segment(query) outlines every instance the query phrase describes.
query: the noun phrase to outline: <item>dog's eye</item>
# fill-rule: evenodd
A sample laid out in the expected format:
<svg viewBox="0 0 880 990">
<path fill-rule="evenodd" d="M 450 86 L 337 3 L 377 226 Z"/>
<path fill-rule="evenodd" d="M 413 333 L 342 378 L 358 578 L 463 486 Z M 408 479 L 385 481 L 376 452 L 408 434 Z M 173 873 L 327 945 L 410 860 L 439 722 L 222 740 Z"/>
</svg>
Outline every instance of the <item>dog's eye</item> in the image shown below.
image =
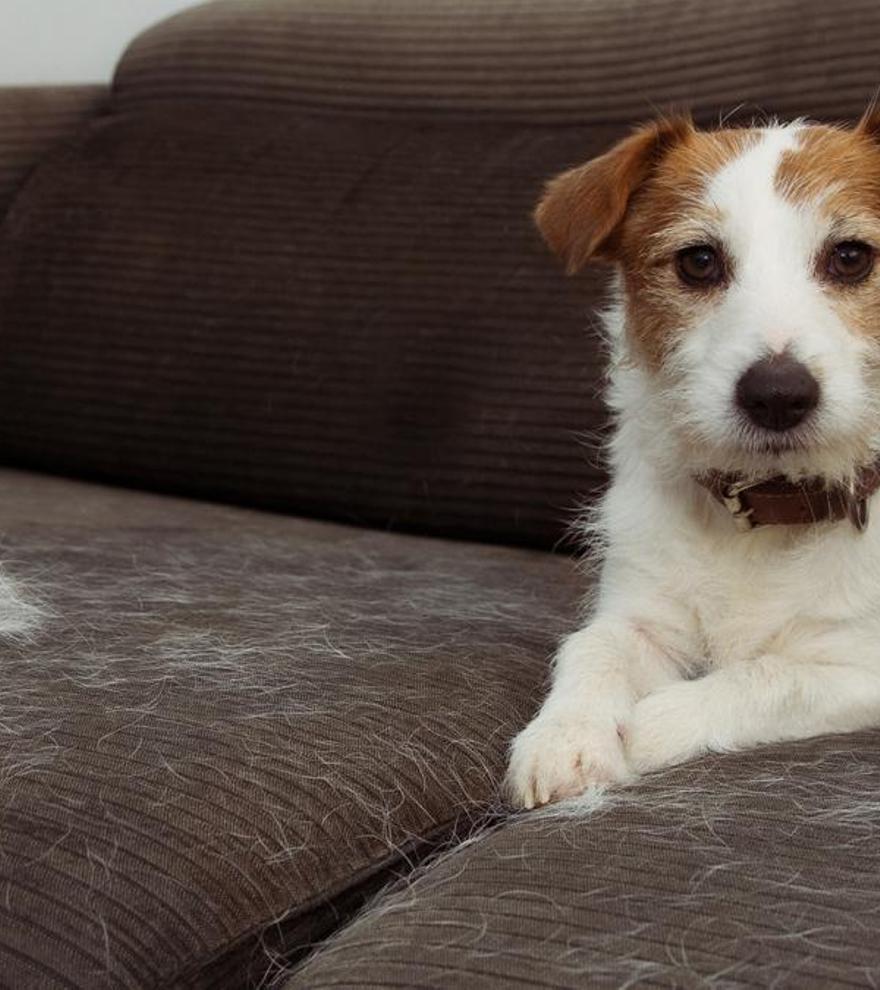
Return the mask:
<svg viewBox="0 0 880 990">
<path fill-rule="evenodd" d="M 843 282 L 855 282 L 860 281 L 869 275 L 874 266 L 874 252 L 868 244 L 854 240 L 837 243 L 831 250 L 828 261 L 828 273 L 836 280 Z"/>
<path fill-rule="evenodd" d="M 717 250 L 709 245 L 697 245 L 680 250 L 676 256 L 676 267 L 678 274 L 682 281 L 691 286 L 712 286 L 717 284 L 722 280 L 724 273 L 722 260 Z"/>
</svg>

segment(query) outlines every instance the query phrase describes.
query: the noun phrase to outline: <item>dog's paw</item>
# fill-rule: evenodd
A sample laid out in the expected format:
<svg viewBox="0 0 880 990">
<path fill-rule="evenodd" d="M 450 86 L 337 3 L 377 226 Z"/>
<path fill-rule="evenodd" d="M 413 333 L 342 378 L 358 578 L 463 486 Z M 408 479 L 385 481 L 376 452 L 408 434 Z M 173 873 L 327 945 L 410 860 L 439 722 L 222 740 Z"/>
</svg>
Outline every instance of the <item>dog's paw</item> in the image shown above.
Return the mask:
<svg viewBox="0 0 880 990">
<path fill-rule="evenodd" d="M 627 761 L 634 772 L 644 773 L 681 763 L 705 753 L 712 747 L 706 724 L 706 713 L 697 682 L 684 682 L 663 688 L 645 697 L 636 704 L 625 730 L 624 743 Z"/>
<path fill-rule="evenodd" d="M 512 742 L 510 762 L 505 783 L 506 794 L 514 805 L 527 809 L 580 794 L 590 786 L 627 782 L 631 778 L 616 725 L 611 719 L 604 728 L 579 711 L 543 713 L 534 719 Z"/>
</svg>

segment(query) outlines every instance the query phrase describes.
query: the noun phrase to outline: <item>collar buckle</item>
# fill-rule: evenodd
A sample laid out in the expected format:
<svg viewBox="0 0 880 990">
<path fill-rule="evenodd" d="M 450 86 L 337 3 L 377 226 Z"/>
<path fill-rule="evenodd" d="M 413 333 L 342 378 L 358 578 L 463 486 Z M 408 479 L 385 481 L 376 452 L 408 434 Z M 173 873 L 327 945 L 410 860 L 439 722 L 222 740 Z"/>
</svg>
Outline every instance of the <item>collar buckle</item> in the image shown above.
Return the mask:
<svg viewBox="0 0 880 990">
<path fill-rule="evenodd" d="M 753 509 L 745 506 L 741 496 L 748 491 L 758 486 L 762 481 L 755 481 L 747 482 L 741 481 L 728 483 L 722 488 L 720 501 L 728 510 L 733 518 L 735 524 L 740 531 L 749 531 L 756 525 L 752 518 Z"/>
</svg>

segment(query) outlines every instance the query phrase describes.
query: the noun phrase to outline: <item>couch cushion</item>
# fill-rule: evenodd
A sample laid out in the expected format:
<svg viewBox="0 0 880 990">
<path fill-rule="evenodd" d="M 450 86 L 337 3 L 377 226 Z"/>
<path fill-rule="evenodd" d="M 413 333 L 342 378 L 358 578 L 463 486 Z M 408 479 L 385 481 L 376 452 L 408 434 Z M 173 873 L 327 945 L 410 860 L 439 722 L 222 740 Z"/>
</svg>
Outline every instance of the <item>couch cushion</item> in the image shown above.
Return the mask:
<svg viewBox="0 0 880 990">
<path fill-rule="evenodd" d="M 877 940 L 878 879 L 877 802 L 880 792 L 880 732 L 868 732 L 775 747 L 749 754 L 715 757 L 646 779 L 639 787 L 580 814 L 556 810 L 525 815 L 443 857 L 395 892 L 384 896 L 284 982 L 284 990 L 336 988 L 560 988 L 609 987 L 720 988 L 773 987 L 803 990 L 876 986 L 880 973 Z"/>
<path fill-rule="evenodd" d="M 16 190 L 26 174 L 48 150 L 58 143 L 73 136 L 85 122 L 100 112 L 107 97 L 106 87 L 96 85 L 73 85 L 75 86 L 0 87 L 0 217 L 4 213 Z"/>
<path fill-rule="evenodd" d="M 639 119 L 671 104 L 693 106 L 701 116 L 740 108 L 790 115 L 848 116 L 861 111 L 877 84 L 876 42 L 880 26 L 880 10 L 874 0 L 848 0 L 845 14 L 825 0 L 739 0 L 735 3 L 707 3 L 700 0 L 437 0 L 417 4 L 409 0 L 223 0 L 187 11 L 145 33 L 129 49 L 117 70 L 115 86 L 120 105 L 129 108 L 187 98 L 218 100 L 240 97 L 306 111 L 513 120 L 522 122 L 590 125 Z"/>
<path fill-rule="evenodd" d="M 554 639 L 571 623 L 579 585 L 570 561 L 542 553 L 396 536 L 5 472 L 0 475 L 4 558 L 30 604 L 41 603 L 41 618 L 3 592 L 4 667 L 0 703 L 0 981 L 19 990 L 241 986 L 262 980 L 276 954 L 296 952 L 323 935 L 370 890 L 492 806 L 507 740 L 534 707 Z"/>
<path fill-rule="evenodd" d="M 603 477 L 582 440 L 604 420 L 599 392 L 603 365 L 587 326 L 586 307 L 540 243 L 529 217 L 543 178 L 610 141 L 615 129 L 552 131 L 503 125 L 407 125 L 296 116 L 241 105 L 182 105 L 104 118 L 34 174 L 0 230 L 0 458 L 10 463 L 356 522 L 551 546 L 565 530 L 580 499 L 593 492 Z M 586 283 L 596 299 L 603 275 L 592 272 Z"/>
</svg>

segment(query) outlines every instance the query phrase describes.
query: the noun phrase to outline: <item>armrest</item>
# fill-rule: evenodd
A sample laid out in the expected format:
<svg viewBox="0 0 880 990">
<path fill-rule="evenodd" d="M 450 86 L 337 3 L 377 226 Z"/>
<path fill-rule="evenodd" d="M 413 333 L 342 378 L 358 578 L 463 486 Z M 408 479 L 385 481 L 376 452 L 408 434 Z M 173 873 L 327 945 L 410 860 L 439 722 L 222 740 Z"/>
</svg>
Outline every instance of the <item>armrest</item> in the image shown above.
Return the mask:
<svg viewBox="0 0 880 990">
<path fill-rule="evenodd" d="M 87 120 L 101 110 L 106 94 L 106 87 L 98 85 L 73 85 L 69 86 L 25 87 L 0 88 L 0 218 L 5 213 L 21 181 L 29 170 L 50 147 L 74 133 Z"/>
</svg>

